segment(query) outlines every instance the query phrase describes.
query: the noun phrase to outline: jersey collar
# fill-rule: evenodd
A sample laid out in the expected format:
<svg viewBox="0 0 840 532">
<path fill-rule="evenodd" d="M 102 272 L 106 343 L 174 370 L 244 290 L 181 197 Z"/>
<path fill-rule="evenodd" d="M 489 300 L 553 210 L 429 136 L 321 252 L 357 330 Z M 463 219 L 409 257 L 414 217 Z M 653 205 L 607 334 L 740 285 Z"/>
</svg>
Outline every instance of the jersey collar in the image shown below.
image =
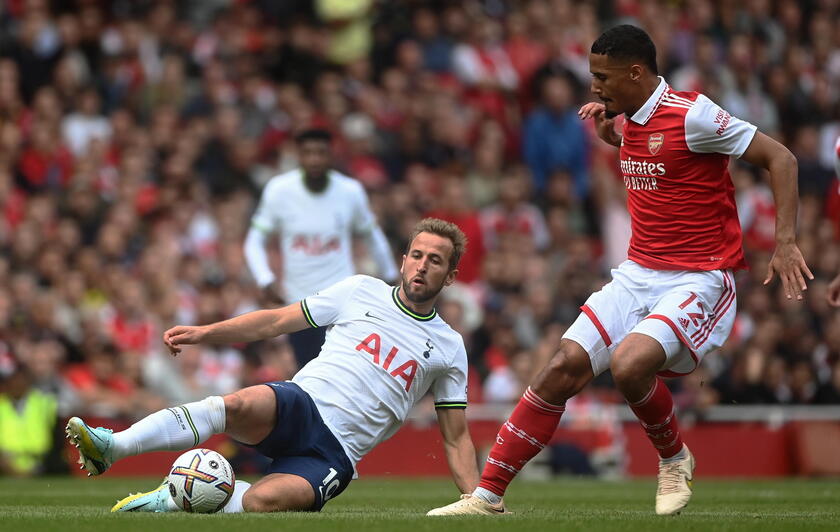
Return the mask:
<svg viewBox="0 0 840 532">
<path fill-rule="evenodd" d="M 640 125 L 645 125 L 653 115 L 657 108 L 658 108 L 662 98 L 667 91 L 668 85 L 662 76 L 658 76 L 660 81 L 659 84 L 653 93 L 637 112 L 630 117 L 630 120 Z"/>
<path fill-rule="evenodd" d="M 412 318 L 419 321 L 424 321 L 424 322 L 432 320 L 436 315 L 436 309 L 433 309 L 428 315 L 421 315 L 414 312 L 407 307 L 401 300 L 398 294 L 399 288 L 398 286 L 393 288 L 392 293 L 392 299 L 400 311 Z"/>
</svg>

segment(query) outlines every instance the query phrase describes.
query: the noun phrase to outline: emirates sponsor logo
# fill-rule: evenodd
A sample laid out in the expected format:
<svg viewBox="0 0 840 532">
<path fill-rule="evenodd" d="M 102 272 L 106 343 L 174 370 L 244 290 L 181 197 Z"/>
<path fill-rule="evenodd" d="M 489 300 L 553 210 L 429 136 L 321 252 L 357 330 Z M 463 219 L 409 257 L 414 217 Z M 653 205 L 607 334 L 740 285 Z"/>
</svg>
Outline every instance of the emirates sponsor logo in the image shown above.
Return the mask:
<svg viewBox="0 0 840 532">
<path fill-rule="evenodd" d="M 664 143 L 664 134 L 660 133 L 654 133 L 649 136 L 648 141 L 648 148 L 651 155 L 657 155 L 661 149 L 661 148 Z"/>
</svg>

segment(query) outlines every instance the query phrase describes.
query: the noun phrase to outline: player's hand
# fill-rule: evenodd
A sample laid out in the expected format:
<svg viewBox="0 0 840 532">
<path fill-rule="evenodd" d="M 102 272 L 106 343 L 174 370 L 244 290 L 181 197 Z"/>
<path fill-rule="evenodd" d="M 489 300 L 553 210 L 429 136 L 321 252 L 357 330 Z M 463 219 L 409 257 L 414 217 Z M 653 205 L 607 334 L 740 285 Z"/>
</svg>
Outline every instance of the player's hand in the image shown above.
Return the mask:
<svg viewBox="0 0 840 532">
<path fill-rule="evenodd" d="M 610 144 L 619 147 L 621 143 L 621 136 L 615 130 L 615 118 L 607 118 L 604 104 L 595 102 L 591 102 L 582 106 L 578 113 L 581 120 L 592 118 L 594 119 L 597 133 L 601 139 Z"/>
<path fill-rule="evenodd" d="M 840 307 L 840 274 L 839 274 L 829 283 L 826 296 L 828 301 L 831 305 L 836 307 Z"/>
<path fill-rule="evenodd" d="M 765 286 L 771 281 L 775 273 L 779 273 L 785 295 L 789 299 L 795 297 L 798 301 L 803 299 L 802 292 L 807 290 L 805 277 L 812 281 L 814 277 L 809 269 L 797 245 L 793 242 L 778 244 L 768 266 L 767 276 L 764 282 Z"/>
<path fill-rule="evenodd" d="M 285 299 L 281 295 L 281 290 L 279 282 L 275 280 L 264 287 L 262 291 L 262 296 L 267 304 L 278 305 L 285 305 Z"/>
<path fill-rule="evenodd" d="M 175 326 L 166 331 L 163 335 L 163 341 L 173 356 L 177 356 L 181 351 L 180 345 L 186 345 L 197 344 L 201 342 L 205 335 L 205 328 L 200 326 Z"/>
</svg>

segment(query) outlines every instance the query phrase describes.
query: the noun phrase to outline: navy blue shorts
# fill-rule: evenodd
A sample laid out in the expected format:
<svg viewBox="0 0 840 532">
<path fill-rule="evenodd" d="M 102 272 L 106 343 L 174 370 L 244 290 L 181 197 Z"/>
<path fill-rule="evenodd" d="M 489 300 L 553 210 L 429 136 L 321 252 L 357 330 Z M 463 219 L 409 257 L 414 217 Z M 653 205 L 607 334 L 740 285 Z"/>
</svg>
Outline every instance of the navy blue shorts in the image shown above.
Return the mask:
<svg viewBox="0 0 840 532">
<path fill-rule="evenodd" d="M 312 486 L 315 493 L 315 502 L 310 510 L 319 511 L 327 501 L 339 495 L 347 486 L 352 479 L 354 470 L 352 464 L 338 441 L 323 421 L 311 397 L 295 383 L 284 381 L 265 383 L 275 391 L 277 406 L 277 421 L 274 429 L 264 440 L 253 447 L 262 454 L 274 460 L 268 468 L 268 473 L 281 473 L 297 475 L 306 479 Z"/>
</svg>

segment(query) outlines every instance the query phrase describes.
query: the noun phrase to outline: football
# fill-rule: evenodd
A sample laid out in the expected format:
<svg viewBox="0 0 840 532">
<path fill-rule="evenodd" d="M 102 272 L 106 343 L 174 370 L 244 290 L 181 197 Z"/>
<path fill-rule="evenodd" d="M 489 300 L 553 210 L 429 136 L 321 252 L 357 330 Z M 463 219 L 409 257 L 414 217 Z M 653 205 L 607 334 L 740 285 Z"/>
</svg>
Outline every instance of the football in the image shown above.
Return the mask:
<svg viewBox="0 0 840 532">
<path fill-rule="evenodd" d="M 168 475 L 169 487 L 170 494 L 178 507 L 187 512 L 198 513 L 215 513 L 225 506 L 232 496 L 235 482 L 235 475 L 229 462 L 221 455 L 215 451 L 207 449 L 194 449 L 184 453 L 176 459 Z"/>
</svg>

